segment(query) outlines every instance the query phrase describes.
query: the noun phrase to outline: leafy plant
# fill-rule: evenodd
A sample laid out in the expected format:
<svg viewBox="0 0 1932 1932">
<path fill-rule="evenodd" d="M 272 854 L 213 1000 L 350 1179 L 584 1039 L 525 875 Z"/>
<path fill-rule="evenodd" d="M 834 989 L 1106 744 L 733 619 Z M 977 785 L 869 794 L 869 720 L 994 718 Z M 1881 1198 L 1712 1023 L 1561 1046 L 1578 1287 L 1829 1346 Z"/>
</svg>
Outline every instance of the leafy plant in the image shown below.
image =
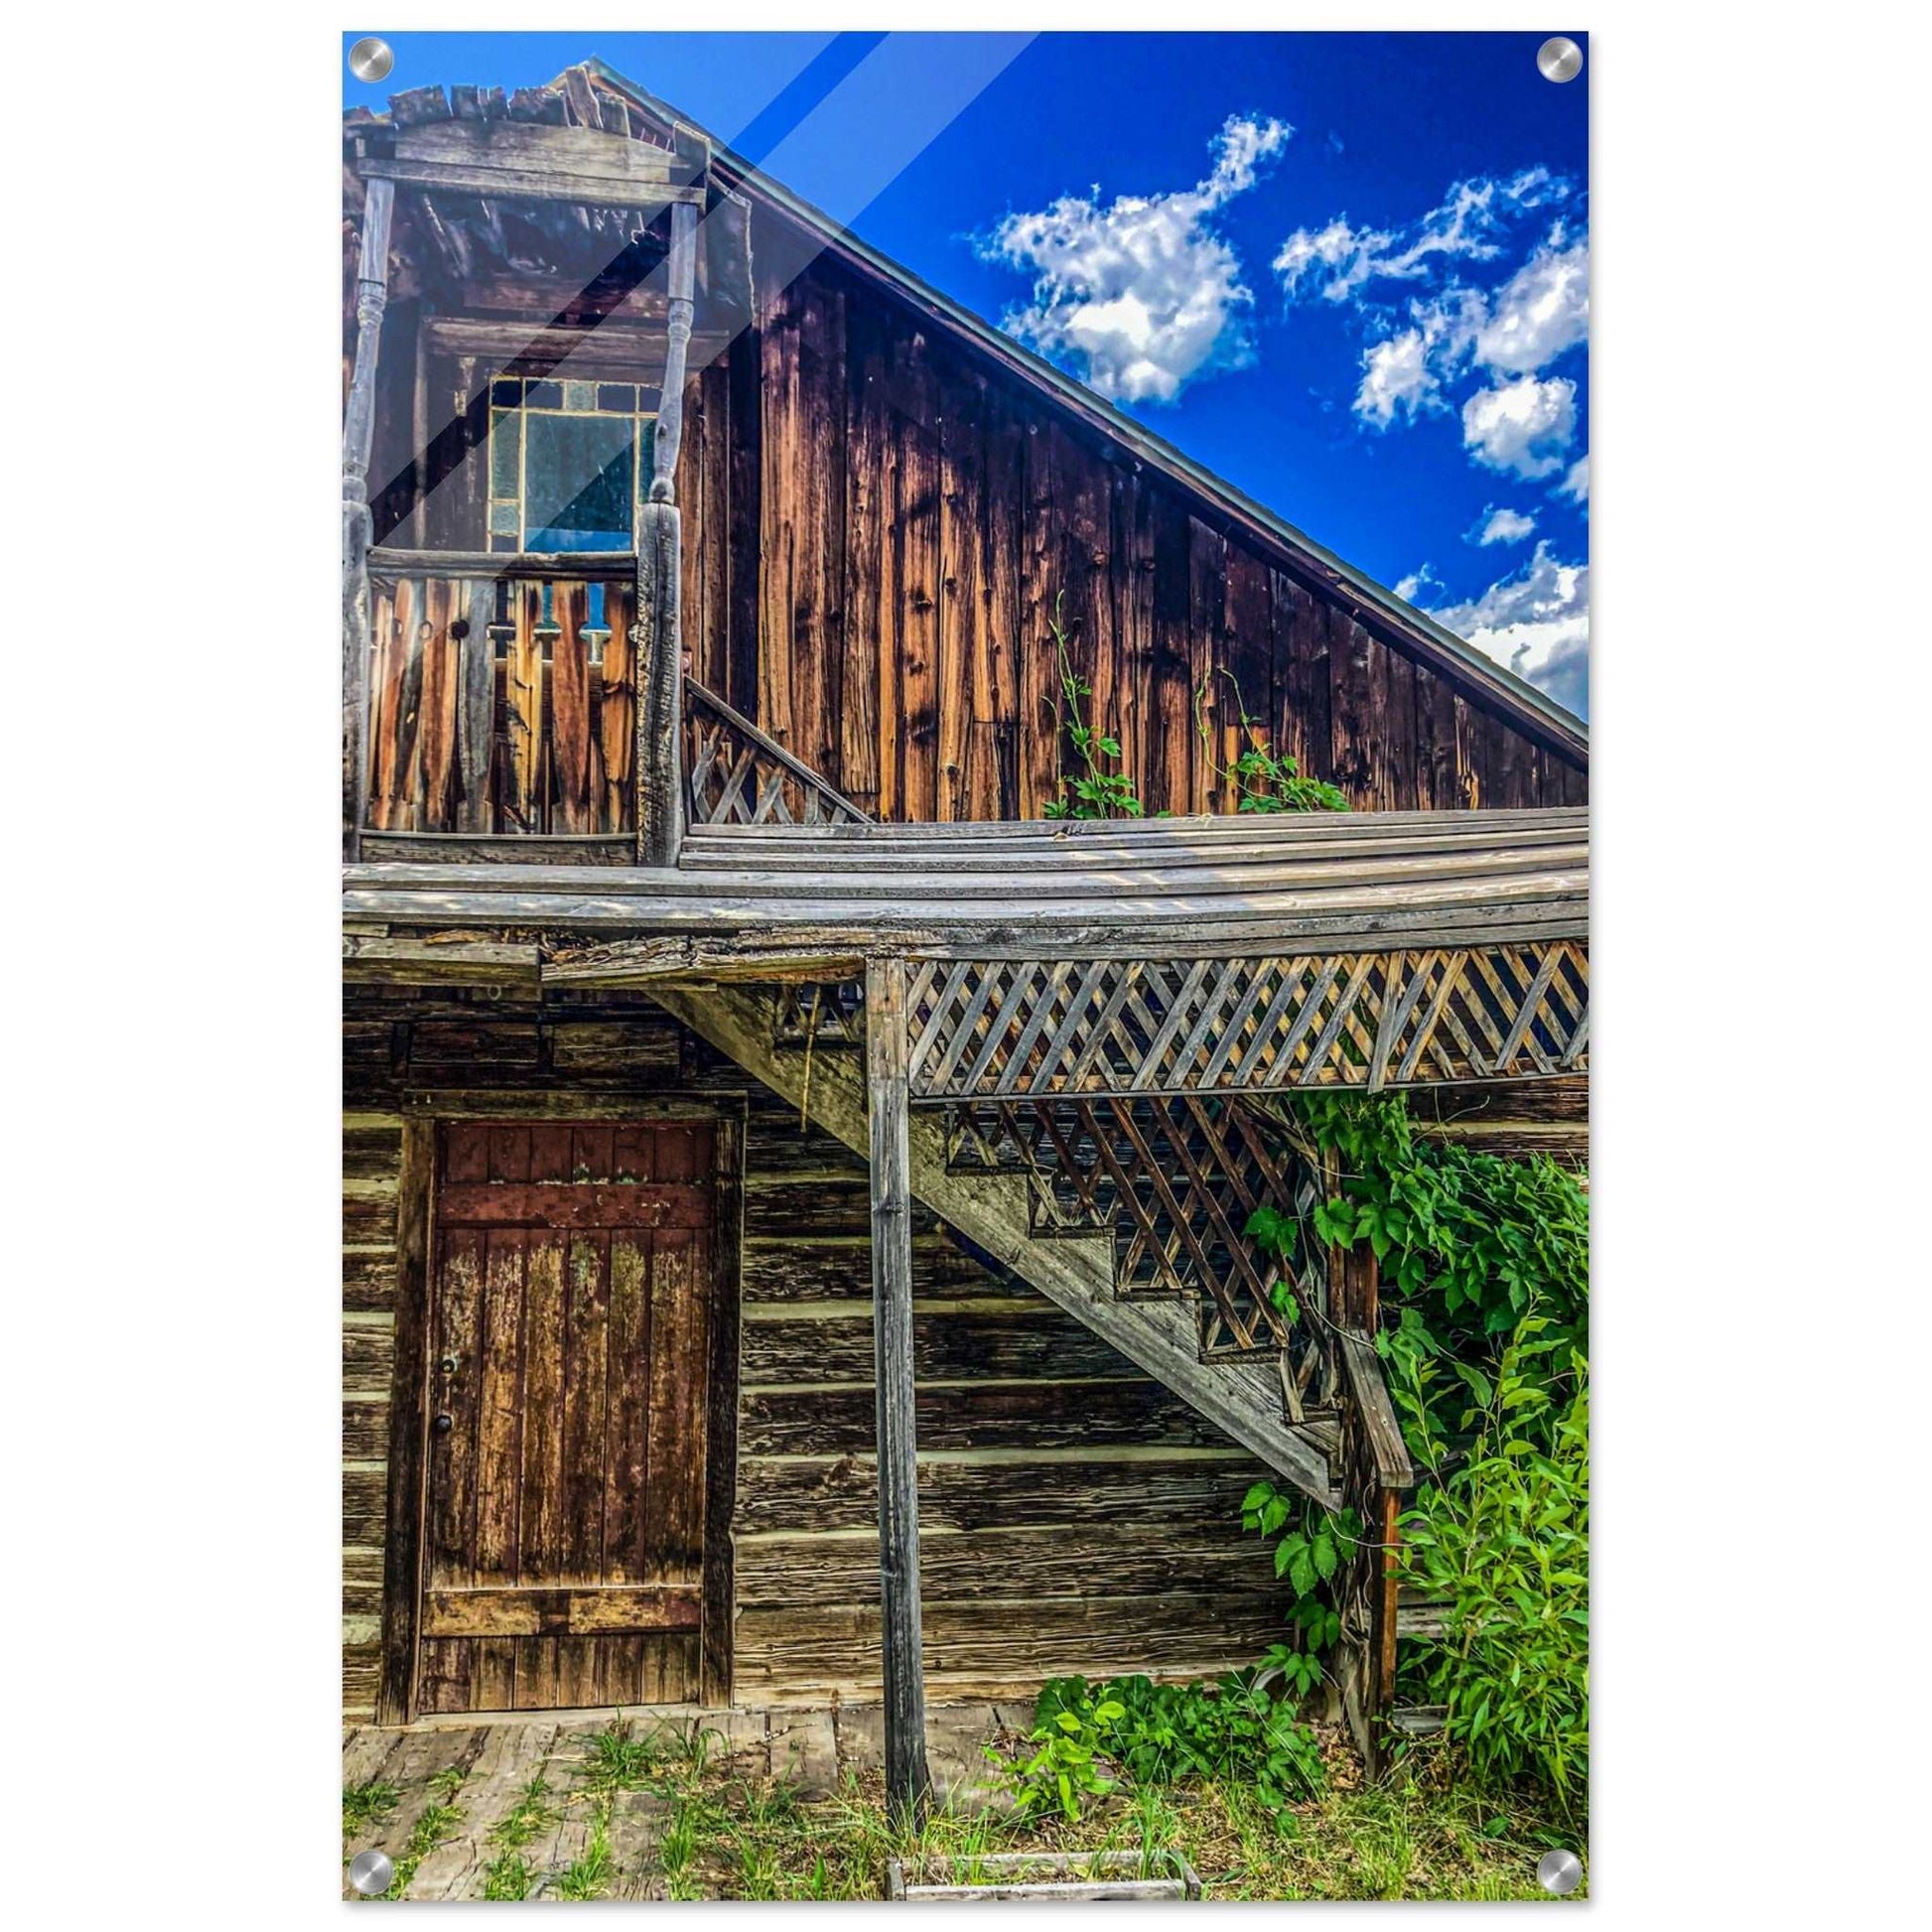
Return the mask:
<svg viewBox="0 0 1932 1932">
<path fill-rule="evenodd" d="M 1248 714 L 1237 680 L 1224 667 L 1221 672 L 1234 690 L 1240 731 L 1244 742 L 1231 766 L 1221 767 L 1213 765 L 1211 729 L 1204 714 L 1209 685 L 1205 679 L 1194 694 L 1195 724 L 1209 767 L 1234 789 L 1238 813 L 1276 813 L 1325 810 L 1346 812 L 1350 807 L 1345 793 L 1331 783 L 1303 773 L 1293 756 L 1277 752 L 1264 734 L 1263 722 Z"/>
<path fill-rule="evenodd" d="M 1059 658 L 1060 676 L 1056 715 L 1060 737 L 1070 743 L 1079 768 L 1058 780 L 1061 795 L 1043 805 L 1043 816 L 1053 819 L 1097 819 L 1144 816 L 1145 809 L 1132 776 L 1109 765 L 1123 757 L 1119 740 L 1090 726 L 1081 712 L 1081 701 L 1092 696 L 1092 686 L 1074 674 L 1070 657 L 1068 635 L 1060 620 L 1064 592 L 1055 597 L 1054 615 L 1048 625 Z"/>
<path fill-rule="evenodd" d="M 1562 1346 L 1544 1333 L 1549 1324 L 1534 1313 L 1521 1320 L 1466 1421 L 1473 1425 L 1473 1447 L 1452 1470 L 1423 1492 L 1403 1520 L 1404 1579 L 1445 1603 L 1446 1638 L 1425 1667 L 1429 1690 L 1446 1708 L 1444 1734 L 1484 1786 L 1526 1775 L 1539 1779 L 1565 1807 L 1577 1802 L 1587 1772 L 1587 1563 L 1588 1529 L 1587 1397 L 1582 1358 L 1573 1356 L 1574 1392 L 1559 1405 L 1542 1360 Z"/>
<path fill-rule="evenodd" d="M 1298 1719 L 1292 1699 L 1273 1695 L 1263 1671 L 1251 1670 L 1196 1684 L 1157 1685 L 1144 1675 L 1113 1679 L 1097 1686 L 1077 1677 L 1052 1680 L 1041 1691 L 1030 1739 L 1039 1747 L 1033 1759 L 1013 1767 L 1012 1784 L 1025 1814 L 1056 1809 L 1070 1822 L 1078 1820 L 1082 1799 L 1112 1791 L 1117 1783 L 1098 1768 L 1108 1762 L 1128 1773 L 1136 1793 L 1200 1779 L 1241 1784 L 1269 1811 L 1281 1812 L 1293 1799 L 1319 1789 L 1325 1776 L 1312 1730 Z"/>
<path fill-rule="evenodd" d="M 1038 1747 L 1029 1759 L 1010 1768 L 1009 1785 L 1024 1817 L 1057 1809 L 1069 1823 L 1079 1821 L 1083 1799 L 1105 1795 L 1113 1789 L 1115 1781 L 1102 1775 L 1096 1765 L 1104 1730 L 1127 1711 L 1115 1700 L 1080 1697 L 1048 1707 L 1047 1693 L 1042 1691 L 1030 1740 Z M 1004 1762 L 990 1746 L 987 1754 L 997 1763 Z"/>
</svg>

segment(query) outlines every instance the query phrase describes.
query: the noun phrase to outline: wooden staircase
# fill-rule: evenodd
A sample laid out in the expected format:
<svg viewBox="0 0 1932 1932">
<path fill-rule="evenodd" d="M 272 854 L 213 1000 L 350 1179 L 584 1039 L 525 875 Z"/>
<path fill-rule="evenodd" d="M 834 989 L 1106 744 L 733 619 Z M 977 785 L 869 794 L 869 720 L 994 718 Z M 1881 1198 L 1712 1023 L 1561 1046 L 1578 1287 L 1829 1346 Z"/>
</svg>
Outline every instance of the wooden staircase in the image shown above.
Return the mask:
<svg viewBox="0 0 1932 1932">
<path fill-rule="evenodd" d="M 1226 1328 L 1199 1289 L 1170 1264 L 1166 1283 L 1151 1287 L 1148 1242 L 1123 1241 L 1113 1220 L 1099 1218 L 1106 1192 L 1084 1175 L 1091 1208 L 1087 1219 L 1046 1220 L 1041 1212 L 1042 1175 L 1000 1161 L 984 1143 L 963 1143 L 956 1119 L 915 1109 L 910 1124 L 913 1192 L 971 1249 L 1049 1298 L 1325 1508 L 1339 1505 L 1335 1466 L 1339 1446 L 1338 1407 L 1317 1376 L 1275 1346 L 1212 1347 L 1210 1337 Z M 861 1026 L 842 1038 L 822 1002 L 808 1031 L 800 1027 L 799 988 L 720 984 L 705 988 L 653 987 L 653 996 L 675 1017 L 862 1157 L 870 1146 L 864 1072 L 856 1047 Z M 1198 1267 L 1203 1246 L 1197 1239 L 1186 1259 Z M 1177 1234 L 1170 1237 L 1183 1252 L 1190 1245 Z M 1140 1258 L 1123 1271 L 1123 1254 Z"/>
</svg>

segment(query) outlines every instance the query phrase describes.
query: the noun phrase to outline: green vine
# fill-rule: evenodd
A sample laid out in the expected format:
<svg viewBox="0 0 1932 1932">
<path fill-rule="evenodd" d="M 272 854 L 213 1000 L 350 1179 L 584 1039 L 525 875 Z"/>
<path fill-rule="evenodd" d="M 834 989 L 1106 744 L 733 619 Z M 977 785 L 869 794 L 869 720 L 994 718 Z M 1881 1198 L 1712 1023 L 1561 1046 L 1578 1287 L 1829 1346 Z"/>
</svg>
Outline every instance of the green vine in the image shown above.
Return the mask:
<svg viewBox="0 0 1932 1932">
<path fill-rule="evenodd" d="M 1287 1265 L 1310 1244 L 1370 1251 L 1378 1262 L 1384 1319 L 1376 1340 L 1407 1443 L 1424 1478 L 1403 1521 L 1403 1582 L 1444 1604 L 1445 1640 L 1409 1673 L 1427 1699 L 1446 1705 L 1445 1734 L 1479 1782 L 1533 1776 L 1567 1804 L 1587 1775 L 1587 1205 L 1581 1180 L 1548 1159 L 1509 1160 L 1420 1136 L 1402 1095 L 1295 1094 L 1276 1116 L 1277 1129 L 1314 1170 L 1339 1175 L 1335 1191 L 1311 1210 L 1309 1228 L 1276 1204 L 1257 1208 L 1244 1232 L 1284 1264 L 1271 1300 L 1291 1324 L 1304 1319 Z M 1354 1511 L 1327 1512 L 1304 1495 L 1261 1480 L 1242 1499 L 1243 1528 L 1273 1541 L 1276 1572 L 1292 1591 L 1287 1641 L 1270 1647 L 1255 1683 L 1279 1673 L 1289 1693 L 1303 1697 L 1323 1679 L 1322 1656 L 1340 1636 L 1334 1586 L 1364 1533 Z M 1092 687 L 1074 673 L 1057 598 L 1049 627 L 1060 662 L 1059 728 L 1077 762 L 1044 812 L 1051 818 L 1142 817 L 1145 809 L 1116 739 L 1090 726 L 1081 708 Z M 1208 764 L 1245 814 L 1349 809 L 1345 793 L 1273 749 L 1227 671 L 1244 744 L 1230 767 L 1214 764 L 1204 682 L 1194 695 L 1195 721 Z M 1091 1770 L 1093 1751 L 1122 1745 L 1124 1681 L 1042 1702 L 1035 1784 L 1061 1804 Z M 1200 1699 L 1214 1687 L 1175 1687 Z"/>
<path fill-rule="evenodd" d="M 1060 620 L 1064 592 L 1056 596 L 1053 616 L 1048 626 L 1058 655 L 1060 678 L 1056 714 L 1060 736 L 1071 745 L 1080 767 L 1070 775 L 1061 773 L 1057 796 L 1042 807 L 1046 818 L 1091 820 L 1120 817 L 1143 817 L 1145 809 L 1132 776 L 1117 768 L 1123 752 L 1119 740 L 1090 726 L 1081 712 L 1081 700 L 1092 697 L 1092 685 L 1076 675 L 1071 664 L 1068 635 Z"/>
<path fill-rule="evenodd" d="M 1217 777 L 1234 789 L 1238 813 L 1273 813 L 1350 810 L 1347 796 L 1332 783 L 1302 773 L 1297 759 L 1277 752 L 1263 733 L 1261 722 L 1249 714 L 1237 680 L 1224 667 L 1220 673 L 1233 688 L 1244 745 L 1230 767 L 1217 766 L 1213 761 L 1211 730 L 1204 713 L 1209 685 L 1205 679 L 1194 693 L 1194 719 L 1208 766 Z"/>
</svg>

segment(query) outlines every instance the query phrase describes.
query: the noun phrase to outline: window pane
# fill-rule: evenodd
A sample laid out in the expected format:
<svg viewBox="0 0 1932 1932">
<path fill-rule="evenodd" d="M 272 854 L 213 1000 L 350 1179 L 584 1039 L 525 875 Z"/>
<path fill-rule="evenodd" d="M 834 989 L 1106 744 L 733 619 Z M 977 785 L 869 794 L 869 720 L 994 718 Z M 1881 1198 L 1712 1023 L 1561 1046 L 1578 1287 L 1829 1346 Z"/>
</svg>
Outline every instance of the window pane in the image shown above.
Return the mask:
<svg viewBox="0 0 1932 1932">
<path fill-rule="evenodd" d="M 497 498 L 514 499 L 520 492 L 520 417 L 515 410 L 497 410 L 492 413 L 490 437 L 490 496 Z"/>
<path fill-rule="evenodd" d="M 527 415 L 526 420 L 524 542 L 529 551 L 627 549 L 631 544 L 634 465 L 633 422 L 623 417 Z"/>
</svg>

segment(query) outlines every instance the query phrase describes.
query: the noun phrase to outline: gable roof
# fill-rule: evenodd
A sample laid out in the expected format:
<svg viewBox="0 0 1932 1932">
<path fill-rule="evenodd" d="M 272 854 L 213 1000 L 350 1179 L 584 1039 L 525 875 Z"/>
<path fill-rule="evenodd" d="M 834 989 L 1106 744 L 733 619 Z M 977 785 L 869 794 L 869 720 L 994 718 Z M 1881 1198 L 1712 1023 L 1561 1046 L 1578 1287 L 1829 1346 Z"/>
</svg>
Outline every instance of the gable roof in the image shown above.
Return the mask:
<svg viewBox="0 0 1932 1932">
<path fill-rule="evenodd" d="M 1588 728 L 1568 709 L 1193 459 L 1122 409 L 867 243 L 822 210 L 764 173 L 699 124 L 594 56 L 582 65 L 645 112 L 704 141 L 712 151 L 714 172 L 729 178 L 733 187 L 756 194 L 822 241 L 830 253 L 891 287 L 911 306 L 971 340 L 976 346 L 1154 468 L 1292 554 L 1307 572 L 1406 642 L 1419 656 L 1446 661 L 1513 713 L 1536 724 L 1579 757 L 1588 758 Z"/>
</svg>

